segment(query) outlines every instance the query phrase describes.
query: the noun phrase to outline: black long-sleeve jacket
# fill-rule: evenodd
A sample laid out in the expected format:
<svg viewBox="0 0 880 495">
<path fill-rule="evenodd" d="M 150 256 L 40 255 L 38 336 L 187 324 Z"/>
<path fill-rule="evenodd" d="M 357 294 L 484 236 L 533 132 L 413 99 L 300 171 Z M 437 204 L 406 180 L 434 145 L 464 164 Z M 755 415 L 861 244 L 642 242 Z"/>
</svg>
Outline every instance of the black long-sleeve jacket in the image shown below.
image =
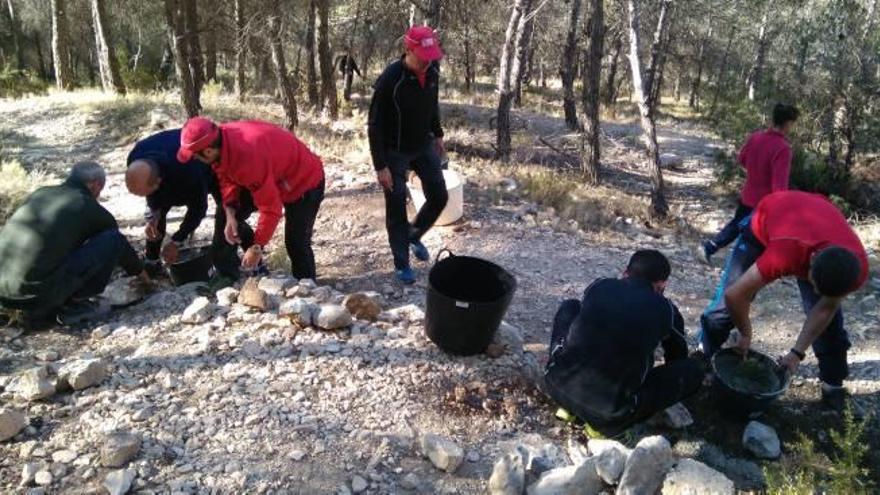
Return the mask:
<svg viewBox="0 0 880 495">
<path fill-rule="evenodd" d="M 375 83 L 368 123 L 368 133 L 373 163 L 376 170 L 381 170 L 387 166 L 386 153 L 390 150 L 405 152 L 422 151 L 432 137 L 443 137 L 443 131 L 441 126 L 438 99 L 439 73 L 439 64 L 432 63 L 426 74 L 424 87 L 421 86 L 415 73 L 408 69 L 401 58 L 388 66 Z"/>
<path fill-rule="evenodd" d="M 610 419 L 633 408 L 635 396 L 649 370 L 654 367 L 654 352 L 658 345 L 662 345 L 666 362 L 687 357 L 687 346 L 684 334 L 684 321 L 677 307 L 662 295 L 655 292 L 648 281 L 637 279 L 598 279 L 585 290 L 579 315 L 570 326 L 564 345 L 552 351 L 545 378 L 555 388 L 566 391 L 570 399 L 575 397 L 589 416 Z"/>
</svg>

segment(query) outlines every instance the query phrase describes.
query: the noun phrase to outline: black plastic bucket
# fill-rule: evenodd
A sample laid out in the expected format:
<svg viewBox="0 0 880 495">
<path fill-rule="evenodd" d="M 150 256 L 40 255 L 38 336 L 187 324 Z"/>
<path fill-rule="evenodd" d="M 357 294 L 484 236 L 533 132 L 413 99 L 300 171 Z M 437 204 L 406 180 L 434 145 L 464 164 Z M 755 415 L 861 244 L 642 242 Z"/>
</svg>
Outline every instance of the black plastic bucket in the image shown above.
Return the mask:
<svg viewBox="0 0 880 495">
<path fill-rule="evenodd" d="M 185 285 L 186 283 L 208 281 L 212 262 L 210 254 L 210 248 L 206 246 L 181 249 L 178 254 L 178 261 L 169 266 L 169 270 L 172 281 L 176 286 Z"/>
<path fill-rule="evenodd" d="M 496 333 L 508 308 L 517 286 L 516 279 L 500 266 L 479 258 L 453 255 L 449 250 L 442 250 L 429 274 L 425 318 L 425 327 L 428 338 L 446 352 L 459 355 L 471 355 L 484 352 Z M 439 259 L 444 252 L 450 254 L 445 259 Z"/>
<path fill-rule="evenodd" d="M 763 392 L 746 391 L 736 385 L 723 373 L 718 371 L 724 367 L 719 365 L 720 361 L 726 359 L 743 359 L 737 350 L 728 348 L 720 350 L 713 355 L 712 360 L 713 382 L 711 392 L 716 406 L 723 415 L 733 419 L 751 419 L 762 415 L 771 404 L 788 390 L 790 382 L 790 375 L 787 369 L 778 365 L 772 357 L 751 349 L 747 358 L 757 360 L 776 376 L 779 384 L 774 389 Z"/>
</svg>

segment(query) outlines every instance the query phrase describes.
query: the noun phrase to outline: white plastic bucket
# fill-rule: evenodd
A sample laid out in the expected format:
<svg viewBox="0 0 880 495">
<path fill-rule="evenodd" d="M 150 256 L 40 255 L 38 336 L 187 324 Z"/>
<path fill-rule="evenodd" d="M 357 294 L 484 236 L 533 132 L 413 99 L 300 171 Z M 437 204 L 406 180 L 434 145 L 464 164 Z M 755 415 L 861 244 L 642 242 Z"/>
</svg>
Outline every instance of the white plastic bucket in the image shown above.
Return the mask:
<svg viewBox="0 0 880 495">
<path fill-rule="evenodd" d="M 451 170 L 446 169 L 442 170 L 448 193 L 448 200 L 447 204 L 435 223 L 435 225 L 448 225 L 454 223 L 462 217 L 463 213 L 463 193 L 464 179 L 457 173 Z M 420 210 L 426 201 L 418 176 L 409 181 L 408 187 L 411 199 L 416 210 Z"/>
</svg>

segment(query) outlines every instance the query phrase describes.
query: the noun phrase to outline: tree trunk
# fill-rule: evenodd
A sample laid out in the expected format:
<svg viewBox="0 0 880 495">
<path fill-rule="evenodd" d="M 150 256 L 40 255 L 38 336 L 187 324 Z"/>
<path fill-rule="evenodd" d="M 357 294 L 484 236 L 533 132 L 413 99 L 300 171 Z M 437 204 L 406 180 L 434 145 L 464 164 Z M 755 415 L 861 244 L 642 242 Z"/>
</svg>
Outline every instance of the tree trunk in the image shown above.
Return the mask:
<svg viewBox="0 0 880 495">
<path fill-rule="evenodd" d="M 274 0 L 272 8 L 268 18 L 268 26 L 270 34 L 270 43 L 274 72 L 286 117 L 285 126 L 292 131 L 298 124 L 297 106 L 294 89 L 288 75 L 283 46 L 283 25 L 279 17 L 281 10 L 279 0 Z"/>
<path fill-rule="evenodd" d="M 361 1 L 359 0 L 356 3 L 354 20 L 347 43 L 346 52 L 346 57 L 344 67 L 344 87 L 343 96 L 346 101 L 350 101 L 351 97 L 354 73 L 354 61 L 353 56 L 354 46 L 354 42 L 359 24 L 361 15 Z M 350 106 L 348 110 L 350 113 Z"/>
<path fill-rule="evenodd" d="M 699 93 L 705 60 L 706 50 L 708 44 L 712 38 L 713 31 L 712 18 L 709 18 L 706 36 L 701 40 L 697 55 L 697 70 L 696 75 L 692 81 L 689 99 L 689 107 L 699 110 L 700 104 L 700 97 Z"/>
<path fill-rule="evenodd" d="M 71 62 L 69 48 L 69 39 L 66 0 L 51 0 L 52 32 L 52 44 L 53 60 L 55 71 L 56 87 L 61 90 L 71 90 L 75 84 L 75 74 Z"/>
<path fill-rule="evenodd" d="M 769 16 L 773 3 L 772 1 L 768 1 L 763 14 L 759 31 L 758 44 L 757 46 L 755 60 L 748 74 L 747 81 L 748 98 L 751 102 L 755 100 L 757 90 L 760 85 L 762 80 L 767 48 L 769 44 L 768 28 Z"/>
<path fill-rule="evenodd" d="M 425 14 L 425 23 L 429 26 L 436 29 L 439 25 L 440 21 L 441 7 L 441 0 L 428 0 L 426 9 Z"/>
<path fill-rule="evenodd" d="M 571 7 L 569 19 L 568 29 L 562 55 L 560 67 L 560 76 L 563 88 L 563 103 L 564 117 L 566 125 L 570 130 L 576 130 L 578 127 L 578 122 L 574 86 L 574 70 L 576 63 L 578 23 L 580 15 L 581 5 L 581 0 L 571 0 Z"/>
<path fill-rule="evenodd" d="M 203 57 L 200 40 L 200 30 L 197 4 L 197 0 L 179 0 L 182 4 L 185 30 L 186 34 L 186 41 L 188 44 L 188 62 L 194 85 L 199 93 L 205 81 L 203 65 Z"/>
<path fill-rule="evenodd" d="M 644 86 L 643 90 L 647 98 L 648 106 L 652 113 L 657 103 L 653 99 L 655 85 L 658 78 L 658 71 L 661 59 L 663 55 L 663 48 L 670 16 L 669 11 L 672 4 L 672 0 L 661 0 L 656 29 L 655 29 L 651 46 L 650 59 L 645 75 Z"/>
<path fill-rule="evenodd" d="M 668 26 L 665 41 L 662 45 L 652 86 L 650 96 L 651 109 L 653 113 L 662 102 L 661 97 L 663 84 L 665 75 L 665 67 L 671 45 L 673 44 L 673 36 Z"/>
<path fill-rule="evenodd" d="M 317 73 L 315 44 L 316 36 L 316 28 L 317 0 L 310 0 L 309 5 L 305 44 L 306 51 L 307 91 L 309 103 L 313 108 L 318 108 L 320 104 Z"/>
<path fill-rule="evenodd" d="M 527 0 L 526 5 L 525 12 L 520 22 L 522 24 L 517 35 L 516 50 L 516 56 L 512 71 L 512 78 L 514 101 L 516 107 L 521 106 L 523 78 L 527 64 L 530 39 L 533 31 L 535 12 L 528 12 L 531 8 L 532 0 Z"/>
<path fill-rule="evenodd" d="M 16 59 L 16 67 L 20 70 L 25 70 L 25 65 L 24 52 L 21 43 L 22 34 L 21 33 L 21 24 L 16 12 L 13 0 L 7 0 L 7 11 L 9 19 L 13 46 Z"/>
<path fill-rule="evenodd" d="M 195 85 L 187 62 L 189 59 L 188 46 L 183 27 L 183 13 L 181 9 L 180 0 L 164 0 L 166 22 L 168 29 L 171 50 L 175 65 L 176 71 L 180 84 L 181 101 L 189 118 L 193 117 L 198 115 L 201 107 L 199 101 L 199 90 Z"/>
<path fill-rule="evenodd" d="M 603 0 L 591 0 L 589 49 L 585 56 L 585 62 L 583 82 L 583 103 L 584 111 L 583 132 L 581 140 L 581 155 L 582 171 L 588 182 L 595 184 L 599 182 L 600 157 L 600 121 L 599 116 L 602 61 L 604 49 L 605 28 Z"/>
<path fill-rule="evenodd" d="M 464 25 L 464 54 L 465 76 L 465 89 L 467 93 L 471 93 L 474 80 L 474 72 L 472 57 L 472 53 L 470 31 L 470 23 L 469 19 L 466 19 Z"/>
<path fill-rule="evenodd" d="M 616 78 L 619 60 L 622 49 L 623 41 L 621 33 L 617 33 L 612 43 L 612 47 L 611 64 L 609 70 L 606 84 L 605 101 L 606 105 L 611 105 L 616 101 L 618 92 L 618 84 L 616 84 Z"/>
<path fill-rule="evenodd" d="M 660 163 L 655 124 L 648 103 L 648 98 L 644 91 L 648 84 L 643 83 L 639 39 L 639 23 L 640 9 L 639 0 L 627 0 L 628 8 L 629 34 L 629 54 L 633 91 L 638 108 L 649 169 L 651 173 L 652 186 L 651 199 L 651 214 L 658 217 L 665 217 L 668 212 L 668 206 L 665 195 L 663 178 Z"/>
<path fill-rule="evenodd" d="M 717 69 L 715 80 L 715 85 L 712 102 L 710 108 L 710 114 L 714 115 L 719 97 L 724 84 L 724 78 L 727 68 L 727 62 L 729 58 L 733 42 L 737 32 L 737 26 L 735 23 L 731 28 L 731 32 L 724 52 Z"/>
<path fill-rule="evenodd" d="M 234 0 L 235 31 L 236 38 L 235 47 L 235 92 L 239 101 L 243 101 L 246 88 L 246 60 L 247 44 L 246 25 L 244 9 L 244 0 Z"/>
<path fill-rule="evenodd" d="M 274 78 L 274 73 L 271 67 L 271 57 L 270 50 L 264 44 L 264 40 L 251 33 L 249 37 L 249 46 L 252 56 L 252 61 L 255 76 L 254 81 L 254 90 L 259 93 L 263 94 L 275 91 Z"/>
<path fill-rule="evenodd" d="M 124 96 L 126 92 L 120 73 L 119 66 L 114 47 L 112 43 L 111 32 L 107 23 L 109 19 L 106 14 L 104 0 L 92 0 L 91 4 L 96 46 L 97 61 L 99 66 L 103 90 L 115 92 Z"/>
<path fill-rule="evenodd" d="M 510 110 L 514 95 L 512 83 L 514 60 L 517 53 L 517 46 L 520 41 L 523 25 L 522 19 L 526 14 L 531 0 L 516 0 L 512 10 L 506 33 L 500 61 L 498 83 L 499 102 L 497 109 L 497 121 L 496 152 L 499 159 L 505 162 L 509 160 L 511 149 Z"/>
<path fill-rule="evenodd" d="M 335 71 L 333 66 L 332 59 L 329 35 L 329 0 L 318 0 L 318 47 L 321 77 L 321 109 L 326 108 L 331 119 L 338 119 L 338 106 L 335 77 Z"/>
<path fill-rule="evenodd" d="M 217 32 L 213 22 L 209 22 L 206 28 L 205 33 L 205 77 L 206 81 L 215 81 L 217 78 L 217 57 L 216 38 Z"/>
<path fill-rule="evenodd" d="M 45 58 L 43 54 L 42 41 L 40 38 L 39 34 L 35 29 L 32 33 L 32 41 L 36 49 L 37 60 L 40 77 L 44 80 L 48 80 L 50 78 L 49 71 L 46 64 Z"/>
</svg>

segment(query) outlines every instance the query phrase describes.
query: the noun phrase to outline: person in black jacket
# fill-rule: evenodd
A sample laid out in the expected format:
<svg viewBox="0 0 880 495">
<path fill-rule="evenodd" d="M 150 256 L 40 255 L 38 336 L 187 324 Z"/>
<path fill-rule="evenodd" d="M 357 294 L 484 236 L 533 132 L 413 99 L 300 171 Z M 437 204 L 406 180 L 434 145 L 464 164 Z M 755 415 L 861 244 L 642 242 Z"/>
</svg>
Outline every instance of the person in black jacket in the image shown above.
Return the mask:
<svg viewBox="0 0 880 495">
<path fill-rule="evenodd" d="M 569 300 L 564 302 L 555 316 L 550 346 L 550 358 L 545 370 L 546 392 L 562 407 L 604 435 L 613 436 L 695 393 L 701 385 L 704 375 L 701 365 L 688 357 L 683 318 L 676 306 L 663 295 L 671 269 L 665 256 L 656 250 L 639 250 L 632 257 L 621 279 L 602 278 L 595 281 L 584 291 L 583 301 Z M 665 364 L 654 367 L 654 353 L 662 345 Z"/>
<path fill-rule="evenodd" d="M 397 278 L 406 284 L 415 283 L 415 275 L 410 266 L 409 255 L 410 246 L 417 259 L 428 261 L 429 253 L 420 240 L 436 221 L 446 204 L 448 196 L 441 168 L 440 156 L 445 154 L 438 102 L 439 68 L 437 62 L 443 55 L 433 30 L 426 26 L 413 26 L 404 37 L 405 54 L 386 68 L 375 83 L 368 124 L 368 134 L 373 162 L 379 184 L 384 188 L 386 207 L 386 225 Z M 406 182 L 408 169 L 413 169 L 421 181 L 427 201 L 411 224 L 408 220 L 406 209 Z"/>
</svg>

